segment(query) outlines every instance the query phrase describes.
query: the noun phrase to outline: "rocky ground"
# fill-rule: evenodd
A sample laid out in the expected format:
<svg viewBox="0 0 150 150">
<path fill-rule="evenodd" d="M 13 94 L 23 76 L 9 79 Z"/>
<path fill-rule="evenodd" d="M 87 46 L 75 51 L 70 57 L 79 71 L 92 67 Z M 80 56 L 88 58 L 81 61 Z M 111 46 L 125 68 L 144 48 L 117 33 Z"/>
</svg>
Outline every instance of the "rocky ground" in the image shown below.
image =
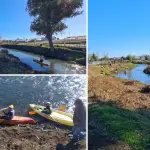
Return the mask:
<svg viewBox="0 0 150 150">
<path fill-rule="evenodd" d="M 37 72 L 39 71 L 32 70 L 32 68 L 25 64 L 20 61 L 19 58 L 16 57 L 10 54 L 8 54 L 8 51 L 4 49 L 3 48 L 0 52 L 0 74 L 40 74 L 43 72 Z"/>
<path fill-rule="evenodd" d="M 143 72 L 147 74 L 150 74 L 150 66 L 149 66 L 145 68 Z"/>
<path fill-rule="evenodd" d="M 0 127 L 0 150 L 57 150 L 56 148 L 58 144 L 60 144 L 67 145 L 69 140 L 68 136 L 69 130 L 57 128 L 52 126 L 47 129 L 43 130 L 40 128 L 34 125 L 24 125 L 26 126 L 21 125 L 19 126 Z M 85 139 L 84 141 L 80 141 L 77 145 L 72 145 L 72 144 L 65 149 L 68 150 L 84 150 L 86 149 Z M 61 147 L 60 150 L 63 150 Z"/>
</svg>

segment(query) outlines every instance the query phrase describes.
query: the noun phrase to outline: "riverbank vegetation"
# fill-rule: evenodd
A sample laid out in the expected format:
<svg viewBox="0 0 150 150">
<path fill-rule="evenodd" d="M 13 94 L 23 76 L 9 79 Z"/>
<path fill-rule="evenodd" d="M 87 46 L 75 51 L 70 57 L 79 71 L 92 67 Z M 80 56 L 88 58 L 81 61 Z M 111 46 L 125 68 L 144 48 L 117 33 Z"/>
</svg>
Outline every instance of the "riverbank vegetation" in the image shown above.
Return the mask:
<svg viewBox="0 0 150 150">
<path fill-rule="evenodd" d="M 132 63 L 137 64 L 146 64 L 150 65 L 150 60 L 133 60 Z"/>
<path fill-rule="evenodd" d="M 93 54 L 89 56 L 89 61 L 92 62 L 98 62 L 99 60 L 100 64 L 102 60 L 104 62 L 105 60 L 105 63 L 114 62 L 114 61 L 117 62 L 130 62 L 136 64 L 150 64 L 150 60 L 148 56 L 149 55 L 141 56 L 137 57 L 139 56 L 135 56 L 129 55 L 116 58 L 117 57 L 111 58 L 109 58 L 108 55 L 105 55 L 101 58 L 100 58 L 95 54 L 93 52 Z"/>
<path fill-rule="evenodd" d="M 58 59 L 68 61 L 73 61 L 77 63 L 82 65 L 86 65 L 86 52 L 80 51 L 70 50 L 66 48 L 67 49 L 62 48 L 62 50 L 60 47 L 56 47 L 56 49 L 52 55 L 52 52 L 48 50 L 50 49 L 44 47 L 38 46 L 31 46 L 23 45 L 19 45 L 11 44 L 13 45 L 7 44 L 5 45 L 1 45 L 3 48 L 18 49 L 18 50 L 32 53 L 42 55 L 48 58 Z"/>
<path fill-rule="evenodd" d="M 101 74 L 110 75 L 114 73 L 120 72 L 125 70 L 134 68 L 136 65 L 132 63 L 128 62 L 130 63 L 120 63 L 116 62 L 118 63 L 111 63 L 103 65 L 93 65 L 89 66 L 89 73 L 92 74 Z"/>
<path fill-rule="evenodd" d="M 76 47 L 76 45 L 74 44 L 70 44 L 69 46 L 69 44 L 66 46 L 63 45 L 63 46 L 60 44 L 54 44 L 54 49 L 57 50 L 64 50 L 73 51 L 82 52 L 86 53 L 86 48 Z M 40 43 L 34 43 L 36 42 L 32 43 L 28 42 L 30 43 L 21 43 L 13 42 L 5 43 L 7 42 L 3 43 L 5 42 L 1 43 L 0 42 L 0 46 L 7 45 L 15 45 L 26 46 L 39 47 L 44 48 L 48 48 L 49 49 L 50 48 L 48 44 L 46 43 L 42 43 L 38 42 Z"/>
<path fill-rule="evenodd" d="M 150 105 L 150 88 L 146 85 L 137 81 L 132 81 L 118 78 L 112 75 L 117 68 L 118 71 L 123 71 L 123 67 L 125 69 L 135 67 L 135 65 L 130 63 L 122 63 L 122 66 L 120 63 L 118 64 L 107 65 L 102 67 L 102 65 L 94 66 L 89 66 L 89 81 L 88 85 L 89 105 L 89 148 L 92 150 L 100 149 L 105 150 L 145 150 L 150 148 L 150 138 L 149 134 L 150 130 L 149 131 L 150 121 L 150 111 L 149 113 Z"/>
</svg>

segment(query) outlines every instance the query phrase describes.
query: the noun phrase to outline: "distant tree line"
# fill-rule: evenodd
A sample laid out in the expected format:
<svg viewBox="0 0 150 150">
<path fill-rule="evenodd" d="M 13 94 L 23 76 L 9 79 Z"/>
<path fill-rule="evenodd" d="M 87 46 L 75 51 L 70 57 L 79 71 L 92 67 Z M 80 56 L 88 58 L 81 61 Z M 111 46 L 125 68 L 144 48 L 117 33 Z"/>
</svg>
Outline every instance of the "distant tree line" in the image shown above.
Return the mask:
<svg viewBox="0 0 150 150">
<path fill-rule="evenodd" d="M 138 59 L 138 57 L 131 55 L 123 56 L 119 58 L 115 58 L 114 56 L 114 58 L 110 58 L 106 55 L 101 58 L 99 58 L 94 52 L 90 57 L 90 61 L 103 61 L 112 60 L 116 60 L 120 61 L 118 60 L 123 61 L 127 60 L 131 62 L 134 60 L 137 60 L 141 58 L 140 56 Z M 149 60 L 149 56 L 148 55 L 144 55 L 146 56 L 143 56 L 145 60 Z"/>
</svg>

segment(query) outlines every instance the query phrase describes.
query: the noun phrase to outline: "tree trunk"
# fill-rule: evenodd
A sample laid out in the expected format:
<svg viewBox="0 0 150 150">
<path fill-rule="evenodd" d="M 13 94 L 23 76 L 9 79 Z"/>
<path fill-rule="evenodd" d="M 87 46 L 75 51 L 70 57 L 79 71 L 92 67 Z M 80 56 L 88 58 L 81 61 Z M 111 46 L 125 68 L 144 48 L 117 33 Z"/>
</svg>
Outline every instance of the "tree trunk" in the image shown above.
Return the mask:
<svg viewBox="0 0 150 150">
<path fill-rule="evenodd" d="M 49 43 L 50 49 L 52 52 L 52 56 L 54 56 L 54 47 L 52 39 L 52 34 L 51 33 L 48 35 L 47 36 Z"/>
</svg>

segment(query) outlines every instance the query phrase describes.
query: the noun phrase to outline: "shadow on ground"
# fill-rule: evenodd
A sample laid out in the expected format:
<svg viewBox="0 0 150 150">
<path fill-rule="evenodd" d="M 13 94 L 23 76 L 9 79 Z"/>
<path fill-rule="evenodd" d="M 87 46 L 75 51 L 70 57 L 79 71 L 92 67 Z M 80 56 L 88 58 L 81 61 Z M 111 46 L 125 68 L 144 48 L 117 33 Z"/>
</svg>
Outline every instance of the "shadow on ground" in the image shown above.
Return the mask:
<svg viewBox="0 0 150 150">
<path fill-rule="evenodd" d="M 132 149 L 139 150 L 150 150 L 150 110 L 146 109 L 139 109 L 131 110 L 122 108 L 117 104 L 111 101 L 105 102 L 100 101 L 95 103 L 89 104 L 89 110 L 88 117 L 89 115 L 88 122 L 89 120 L 88 131 L 88 146 L 90 150 L 128 150 Z"/>
</svg>

